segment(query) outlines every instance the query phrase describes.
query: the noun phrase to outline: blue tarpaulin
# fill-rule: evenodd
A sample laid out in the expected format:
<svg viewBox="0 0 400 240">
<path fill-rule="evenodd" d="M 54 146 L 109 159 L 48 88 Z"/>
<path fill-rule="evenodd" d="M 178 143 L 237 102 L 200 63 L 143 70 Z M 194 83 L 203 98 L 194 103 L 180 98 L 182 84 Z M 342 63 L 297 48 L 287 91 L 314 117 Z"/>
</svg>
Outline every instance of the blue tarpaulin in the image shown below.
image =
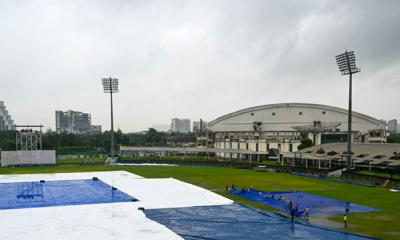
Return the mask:
<svg viewBox="0 0 400 240">
<path fill-rule="evenodd" d="M 14 209 L 23 208 L 44 207 L 55 206 L 76 205 L 101 203 L 120 202 L 135 201 L 136 199 L 129 195 L 99 180 L 86 179 L 86 180 L 43 181 L 29 182 L 0 183 L 0 209 Z"/>
<path fill-rule="evenodd" d="M 208 239 L 209 240 L 241 240 L 276 239 L 288 239 L 339 240 L 343 239 L 350 240 L 370 239 L 359 235 L 351 234 L 307 224 L 299 223 L 293 223 L 289 220 L 272 213 L 261 211 L 238 204 L 231 204 L 229 205 L 209 206 L 178 208 L 156 209 L 150 209 L 144 211 L 147 217 L 167 227 L 185 239 L 190 240 Z"/>
<path fill-rule="evenodd" d="M 349 213 L 360 212 L 375 212 L 379 210 L 377 209 L 342 201 L 320 196 L 298 191 L 276 192 L 266 192 L 253 189 L 243 189 L 241 190 L 233 188 L 231 194 L 237 195 L 253 201 L 260 202 L 272 207 L 286 212 L 290 212 L 289 200 L 293 209 L 298 203 L 298 210 L 295 215 L 298 217 L 304 215 L 305 208 L 309 207 L 309 215 L 332 215 Z"/>
</svg>

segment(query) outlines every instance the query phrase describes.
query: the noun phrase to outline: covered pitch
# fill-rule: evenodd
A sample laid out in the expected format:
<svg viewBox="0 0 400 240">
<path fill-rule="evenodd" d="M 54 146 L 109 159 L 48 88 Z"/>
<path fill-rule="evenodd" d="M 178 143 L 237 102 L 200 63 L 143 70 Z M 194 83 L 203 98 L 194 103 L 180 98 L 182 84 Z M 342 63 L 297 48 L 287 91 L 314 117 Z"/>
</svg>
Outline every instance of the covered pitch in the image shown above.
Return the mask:
<svg viewBox="0 0 400 240">
<path fill-rule="evenodd" d="M 253 189 L 245 189 L 241 190 L 237 189 L 232 189 L 231 193 L 257 202 L 262 202 L 264 204 L 283 211 L 290 212 L 289 200 L 294 208 L 298 203 L 298 210 L 295 215 L 299 217 L 305 214 L 305 208 L 309 207 L 309 214 L 322 216 L 360 212 L 375 212 L 380 210 L 377 209 L 342 201 L 320 196 L 298 191 L 276 192 L 265 192 Z"/>
<path fill-rule="evenodd" d="M 123 171 L 105 172 L 5 175 L 0 175 L 0 207 L 0 216 L 2 229 L 0 233 L 0 239 L 16 240 L 21 239 L 55 239 L 59 240 L 74 239 L 120 240 L 141 239 L 265 239 L 267 235 L 269 239 L 366 239 L 365 237 L 318 227 L 313 225 L 297 223 L 292 223 L 287 219 L 271 213 L 261 212 L 248 207 L 236 204 L 230 200 L 205 189 L 172 178 L 156 179 L 148 179 Z"/>
<path fill-rule="evenodd" d="M 22 208 L 45 207 L 58 206 L 79 205 L 120 202 L 138 201 L 135 198 L 95 178 L 94 179 L 76 180 L 41 181 L 25 182 L 0 183 L 0 188 L 2 193 L 0 196 L 0 209 L 15 209 Z"/>
</svg>

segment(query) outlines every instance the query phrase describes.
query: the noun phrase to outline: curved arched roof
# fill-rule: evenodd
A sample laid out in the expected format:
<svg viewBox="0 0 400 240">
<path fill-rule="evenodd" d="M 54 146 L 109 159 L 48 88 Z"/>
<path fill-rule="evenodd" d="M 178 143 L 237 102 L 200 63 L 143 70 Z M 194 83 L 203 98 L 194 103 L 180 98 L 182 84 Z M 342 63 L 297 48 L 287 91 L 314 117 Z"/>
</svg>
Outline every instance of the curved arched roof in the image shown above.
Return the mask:
<svg viewBox="0 0 400 240">
<path fill-rule="evenodd" d="M 309 108 L 313 109 L 326 110 L 332 111 L 344 114 L 348 114 L 348 110 L 332 106 L 324 105 L 320 104 L 300 103 L 280 103 L 276 104 L 269 104 L 258 106 L 247 108 L 230 113 L 217 118 L 207 124 L 210 126 L 212 126 L 226 119 L 240 115 L 240 114 L 252 112 L 261 110 L 278 108 L 297 107 Z M 357 117 L 378 125 L 383 125 L 386 124 L 382 121 L 364 114 L 359 113 L 353 111 L 352 116 Z"/>
</svg>

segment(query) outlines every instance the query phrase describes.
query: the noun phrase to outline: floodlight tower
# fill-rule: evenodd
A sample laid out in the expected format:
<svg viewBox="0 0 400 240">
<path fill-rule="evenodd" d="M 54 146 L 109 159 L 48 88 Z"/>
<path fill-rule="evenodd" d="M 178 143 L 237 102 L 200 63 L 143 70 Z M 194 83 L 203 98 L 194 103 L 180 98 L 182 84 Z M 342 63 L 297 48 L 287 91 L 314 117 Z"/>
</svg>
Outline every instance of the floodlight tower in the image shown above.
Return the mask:
<svg viewBox="0 0 400 240">
<path fill-rule="evenodd" d="M 115 159 L 114 140 L 114 136 L 113 117 L 113 93 L 117 93 L 119 92 L 118 87 L 118 79 L 116 78 L 109 77 L 107 78 L 103 78 L 102 80 L 103 88 L 105 93 L 110 93 L 111 109 L 111 156 L 108 162 L 111 163 L 115 163 Z"/>
<path fill-rule="evenodd" d="M 336 56 L 336 61 L 338 65 L 340 71 L 342 75 L 349 75 L 349 97 L 348 118 L 348 122 L 347 145 L 347 159 L 346 170 L 350 170 L 352 165 L 352 154 L 351 147 L 352 141 L 351 136 L 352 136 L 351 132 L 352 130 L 352 75 L 356 73 L 361 71 L 361 69 L 356 67 L 356 59 L 353 51 L 345 51 L 345 53 Z"/>
</svg>

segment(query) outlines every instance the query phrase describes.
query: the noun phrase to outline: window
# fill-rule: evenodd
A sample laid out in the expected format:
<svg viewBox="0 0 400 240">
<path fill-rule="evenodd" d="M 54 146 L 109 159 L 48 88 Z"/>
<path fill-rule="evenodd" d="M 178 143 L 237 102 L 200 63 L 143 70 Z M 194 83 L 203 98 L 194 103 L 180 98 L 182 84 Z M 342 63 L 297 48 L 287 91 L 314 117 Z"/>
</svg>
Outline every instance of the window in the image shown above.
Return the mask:
<svg viewBox="0 0 400 240">
<path fill-rule="evenodd" d="M 297 114 L 301 115 L 304 113 L 300 112 Z"/>
<path fill-rule="evenodd" d="M 249 148 L 249 144 L 247 143 L 246 143 L 246 150 L 250 149 Z"/>
<path fill-rule="evenodd" d="M 281 144 L 279 142 L 278 147 L 278 149 L 281 150 Z"/>
<path fill-rule="evenodd" d="M 267 143 L 267 151 L 269 151 L 270 147 L 269 148 L 269 143 Z"/>
<path fill-rule="evenodd" d="M 293 144 L 291 142 L 289 145 L 289 152 L 293 152 Z"/>
<path fill-rule="evenodd" d="M 254 113 L 251 113 L 251 116 L 254 116 Z"/>
<path fill-rule="evenodd" d="M 325 115 L 327 113 L 324 111 L 322 111 L 322 114 Z"/>
<path fill-rule="evenodd" d="M 275 112 L 274 113 L 273 111 L 272 116 L 275 116 Z"/>
</svg>

